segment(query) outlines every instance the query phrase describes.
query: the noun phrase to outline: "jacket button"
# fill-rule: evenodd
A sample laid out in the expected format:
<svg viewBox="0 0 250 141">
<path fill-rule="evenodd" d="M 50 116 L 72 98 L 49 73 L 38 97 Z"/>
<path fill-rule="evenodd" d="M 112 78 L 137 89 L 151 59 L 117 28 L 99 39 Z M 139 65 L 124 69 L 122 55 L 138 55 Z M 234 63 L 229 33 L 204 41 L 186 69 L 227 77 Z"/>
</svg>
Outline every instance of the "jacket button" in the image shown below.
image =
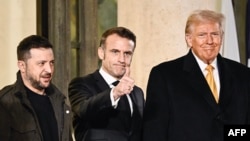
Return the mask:
<svg viewBox="0 0 250 141">
<path fill-rule="evenodd" d="M 71 112 L 68 110 L 66 110 L 66 114 L 69 114 Z"/>
</svg>

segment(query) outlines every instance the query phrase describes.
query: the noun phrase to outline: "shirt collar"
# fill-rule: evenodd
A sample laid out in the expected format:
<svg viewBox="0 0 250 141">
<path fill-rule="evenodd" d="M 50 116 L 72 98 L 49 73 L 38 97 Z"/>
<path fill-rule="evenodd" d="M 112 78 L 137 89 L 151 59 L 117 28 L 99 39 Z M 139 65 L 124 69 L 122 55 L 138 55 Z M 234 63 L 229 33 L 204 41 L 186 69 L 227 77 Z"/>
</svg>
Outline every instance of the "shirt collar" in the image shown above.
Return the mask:
<svg viewBox="0 0 250 141">
<path fill-rule="evenodd" d="M 99 72 L 102 76 L 106 82 L 107 84 L 112 85 L 113 81 L 114 82 L 118 80 L 103 70 L 102 66 L 99 71 Z"/>
<path fill-rule="evenodd" d="M 201 59 L 200 60 L 192 50 L 192 52 L 201 70 L 204 71 L 208 64 L 204 63 Z M 212 65 L 214 68 L 214 70 L 217 70 L 217 56 L 210 65 Z"/>
</svg>

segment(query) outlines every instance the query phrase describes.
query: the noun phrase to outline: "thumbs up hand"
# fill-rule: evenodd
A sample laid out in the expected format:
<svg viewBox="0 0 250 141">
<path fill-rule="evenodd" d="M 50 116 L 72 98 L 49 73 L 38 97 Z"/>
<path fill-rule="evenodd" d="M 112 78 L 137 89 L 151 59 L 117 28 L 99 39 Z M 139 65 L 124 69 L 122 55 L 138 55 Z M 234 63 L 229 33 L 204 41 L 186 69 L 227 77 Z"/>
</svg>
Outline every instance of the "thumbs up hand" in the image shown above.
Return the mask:
<svg viewBox="0 0 250 141">
<path fill-rule="evenodd" d="M 126 66 L 126 71 L 122 78 L 118 81 L 120 81 L 119 84 L 115 87 L 113 91 L 113 95 L 115 100 L 122 96 L 126 94 L 130 94 L 133 90 L 133 88 L 135 84 L 135 83 L 134 79 L 130 77 L 130 67 L 128 66 Z"/>
</svg>

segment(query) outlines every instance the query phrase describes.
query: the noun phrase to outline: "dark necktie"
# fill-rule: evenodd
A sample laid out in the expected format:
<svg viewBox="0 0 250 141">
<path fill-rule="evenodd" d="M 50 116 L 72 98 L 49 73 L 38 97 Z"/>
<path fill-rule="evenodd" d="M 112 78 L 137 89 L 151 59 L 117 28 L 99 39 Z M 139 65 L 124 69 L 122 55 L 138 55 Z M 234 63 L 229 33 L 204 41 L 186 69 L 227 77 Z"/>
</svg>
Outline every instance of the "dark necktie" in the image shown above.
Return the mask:
<svg viewBox="0 0 250 141">
<path fill-rule="evenodd" d="M 131 114 L 131 111 L 128 99 L 127 95 L 122 95 L 124 96 L 121 96 L 119 101 L 118 106 L 120 105 L 125 109 L 127 110 L 125 111 L 129 111 Z M 119 82 L 118 80 L 114 82 L 113 81 L 112 85 L 117 86 Z"/>
<path fill-rule="evenodd" d="M 120 112 L 121 116 L 122 114 L 121 118 L 124 123 L 125 126 L 126 124 L 126 131 L 129 131 L 130 130 L 131 122 L 131 112 L 130 107 L 127 96 L 126 95 L 122 95 L 124 96 L 121 96 L 119 101 L 118 104 L 117 108 Z M 111 84 L 115 86 L 119 83 L 119 82 L 120 81 L 116 81 Z"/>
<path fill-rule="evenodd" d="M 112 83 L 113 86 L 118 86 L 116 85 L 120 82 L 118 80 Z"/>
</svg>

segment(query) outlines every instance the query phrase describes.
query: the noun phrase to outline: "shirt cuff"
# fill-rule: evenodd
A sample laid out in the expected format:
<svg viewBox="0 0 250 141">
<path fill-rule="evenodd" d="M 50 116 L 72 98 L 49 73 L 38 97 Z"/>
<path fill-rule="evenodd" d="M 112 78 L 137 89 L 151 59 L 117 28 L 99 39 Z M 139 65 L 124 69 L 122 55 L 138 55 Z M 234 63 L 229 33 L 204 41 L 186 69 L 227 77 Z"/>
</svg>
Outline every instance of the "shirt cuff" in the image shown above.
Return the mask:
<svg viewBox="0 0 250 141">
<path fill-rule="evenodd" d="M 117 100 L 114 100 L 113 93 L 114 88 L 113 87 L 110 93 L 110 97 L 112 106 L 116 109 L 118 105 L 118 103 L 120 99 L 119 97 Z"/>
</svg>

